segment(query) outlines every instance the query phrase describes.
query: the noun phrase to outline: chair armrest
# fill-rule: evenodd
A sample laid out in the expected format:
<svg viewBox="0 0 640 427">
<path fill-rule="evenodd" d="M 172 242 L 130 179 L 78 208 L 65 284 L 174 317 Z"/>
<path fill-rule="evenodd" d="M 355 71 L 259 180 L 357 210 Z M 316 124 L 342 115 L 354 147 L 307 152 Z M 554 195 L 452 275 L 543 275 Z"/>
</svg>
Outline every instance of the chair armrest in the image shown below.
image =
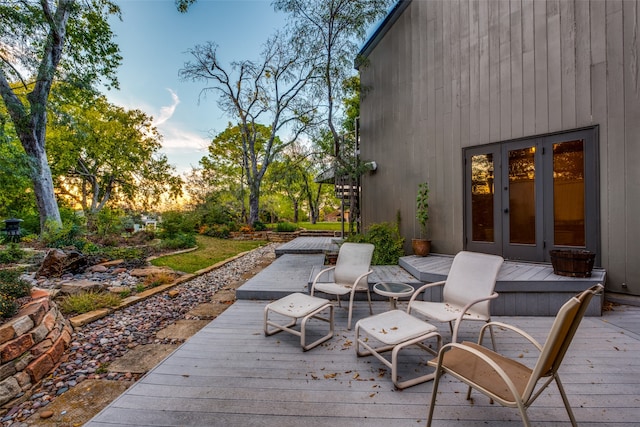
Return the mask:
<svg viewBox="0 0 640 427">
<path fill-rule="evenodd" d="M 371 268 L 370 270 L 365 273 L 364 273 L 357 277 L 351 289 L 351 294 L 353 295 L 356 290 L 358 290 L 357 285 L 363 278 L 371 274 L 373 271 Z M 368 289 L 368 284 L 367 286 L 367 291 Z"/>
<path fill-rule="evenodd" d="M 499 327 L 516 333 L 527 340 L 540 351 L 542 350 L 542 345 L 533 337 L 523 330 L 512 325 L 501 322 L 489 322 L 482 326 L 479 337 L 478 344 L 481 345 L 484 337 L 485 331 L 488 327 L 493 326 Z"/>
<path fill-rule="evenodd" d="M 310 294 L 311 295 L 313 296 L 314 289 L 317 282 L 322 275 L 329 272 L 333 270 L 337 267 L 335 266 L 330 266 L 332 267 L 325 268 L 318 272 L 315 277 L 312 283 Z"/>
<path fill-rule="evenodd" d="M 415 290 L 412 296 L 409 301 L 408 306 L 409 307 L 410 307 L 412 302 L 417 298 L 419 294 L 424 292 L 426 289 L 437 286 L 442 286 L 447 282 L 445 281 L 440 281 L 438 282 L 428 283 L 424 285 Z"/>
<path fill-rule="evenodd" d="M 457 342 L 457 336 L 459 327 L 467 310 L 477 303 L 497 298 L 499 295 L 496 291 L 494 293 L 487 297 L 481 298 L 473 301 L 464 306 L 461 310 L 458 316 L 455 321 L 452 336 L 452 342 Z"/>
</svg>

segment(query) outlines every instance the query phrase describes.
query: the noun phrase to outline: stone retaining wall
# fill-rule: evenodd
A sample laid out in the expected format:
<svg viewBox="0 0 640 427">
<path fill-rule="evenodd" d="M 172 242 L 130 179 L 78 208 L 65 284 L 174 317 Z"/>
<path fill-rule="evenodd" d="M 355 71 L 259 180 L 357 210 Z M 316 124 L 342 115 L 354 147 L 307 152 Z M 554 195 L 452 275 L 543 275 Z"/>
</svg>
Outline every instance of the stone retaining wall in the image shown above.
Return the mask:
<svg viewBox="0 0 640 427">
<path fill-rule="evenodd" d="M 0 406 L 21 396 L 44 377 L 55 367 L 70 344 L 72 329 L 69 323 L 63 316 L 46 291 L 36 291 L 32 293 L 33 300 L 21 308 L 17 315 L 5 324 L 0 325 Z"/>
</svg>

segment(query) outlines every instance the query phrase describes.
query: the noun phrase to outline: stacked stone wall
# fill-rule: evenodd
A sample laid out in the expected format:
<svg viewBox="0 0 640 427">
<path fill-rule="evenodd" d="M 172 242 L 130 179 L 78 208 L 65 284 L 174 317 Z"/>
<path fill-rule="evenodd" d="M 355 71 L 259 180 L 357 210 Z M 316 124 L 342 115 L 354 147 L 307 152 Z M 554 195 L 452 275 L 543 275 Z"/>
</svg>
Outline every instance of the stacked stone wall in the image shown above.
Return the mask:
<svg viewBox="0 0 640 427">
<path fill-rule="evenodd" d="M 22 396 L 42 379 L 57 365 L 71 341 L 72 328 L 46 292 L 22 307 L 16 316 L 0 326 L 0 406 Z"/>
</svg>

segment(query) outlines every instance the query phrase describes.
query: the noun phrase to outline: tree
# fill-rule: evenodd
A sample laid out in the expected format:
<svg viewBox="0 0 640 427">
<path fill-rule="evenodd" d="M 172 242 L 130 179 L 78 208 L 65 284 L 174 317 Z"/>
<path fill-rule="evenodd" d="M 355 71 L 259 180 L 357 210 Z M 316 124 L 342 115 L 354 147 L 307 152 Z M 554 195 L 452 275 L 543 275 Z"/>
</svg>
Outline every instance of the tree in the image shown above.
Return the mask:
<svg viewBox="0 0 640 427">
<path fill-rule="evenodd" d="M 245 60 L 232 62 L 229 70 L 224 67 L 217 54 L 217 46 L 214 42 L 197 46 L 189 51 L 194 60 L 186 63 L 180 71 L 180 76 L 185 80 L 200 81 L 213 84 L 202 89 L 202 93 L 214 92 L 219 95 L 218 101 L 219 107 L 238 122 L 243 167 L 249 189 L 249 223 L 253 224 L 258 220 L 260 191 L 263 178 L 274 157 L 285 147 L 291 144 L 310 126 L 314 125 L 316 112 L 315 98 L 303 95 L 315 78 L 314 58 L 300 56 L 298 51 L 291 50 L 283 35 L 277 35 L 267 42 L 260 62 Z M 260 122 L 268 128 L 268 137 L 263 143 Z M 280 140 L 276 135 L 286 130 L 290 133 L 286 141 Z"/>
<path fill-rule="evenodd" d="M 201 159 L 200 163 L 211 184 L 218 189 L 234 195 L 240 208 L 240 217 L 244 221 L 248 221 L 245 201 L 248 173 L 244 166 L 245 162 L 242 142 L 243 138 L 241 126 L 233 126 L 230 122 L 226 129 L 214 138 L 208 148 L 209 154 Z M 265 146 L 271 136 L 270 129 L 263 125 L 255 124 L 254 147 L 253 151 L 259 155 L 263 153 Z M 282 142 L 277 136 L 273 143 L 274 151 L 279 150 Z"/>
<path fill-rule="evenodd" d="M 326 122 L 333 140 L 336 159 L 342 163 L 340 133 L 336 123 L 336 117 L 340 117 L 339 109 L 343 94 L 341 83 L 353 74 L 353 61 L 357 52 L 357 42 L 363 40 L 370 25 L 383 16 L 392 0 L 275 0 L 273 3 L 276 10 L 288 13 L 294 30 L 294 37 L 303 53 L 316 59 L 320 55 L 321 88 L 325 101 Z"/>
<path fill-rule="evenodd" d="M 164 193 L 174 196 L 181 194 L 182 179 L 174 175 L 174 168 L 170 166 L 165 155 L 159 153 L 161 146 L 161 136 L 152 124 L 152 118 L 139 110 L 129 110 L 110 104 L 105 97 L 91 91 L 57 85 L 52 95 L 49 132 L 47 137 L 49 152 L 60 192 L 82 206 L 85 213 L 92 218 L 110 202 L 115 200 L 140 201 L 144 207 L 157 204 Z"/>
<path fill-rule="evenodd" d="M 63 0 L 17 1 L 1 0 L 0 5 L 0 26 L 3 30 L 0 36 L 0 95 L 6 107 L 22 146 L 29 157 L 30 172 L 42 230 L 48 220 L 61 224 L 60 214 L 54 192 L 53 181 L 45 147 L 48 99 L 54 79 L 60 78 L 78 85 L 87 86 L 98 82 L 103 75 L 111 86 L 117 87 L 115 71 L 121 59 L 107 20 L 110 14 L 119 15 L 119 8 L 111 0 Z"/>
<path fill-rule="evenodd" d="M 28 211 L 32 212 L 35 208 L 35 202 L 32 191 L 30 191 L 29 168 L 28 159 L 17 138 L 13 132 L 13 128 L 7 125 L 8 118 L 4 112 L 0 111 L 0 189 L 0 218 L 5 217 L 23 215 Z"/>
</svg>

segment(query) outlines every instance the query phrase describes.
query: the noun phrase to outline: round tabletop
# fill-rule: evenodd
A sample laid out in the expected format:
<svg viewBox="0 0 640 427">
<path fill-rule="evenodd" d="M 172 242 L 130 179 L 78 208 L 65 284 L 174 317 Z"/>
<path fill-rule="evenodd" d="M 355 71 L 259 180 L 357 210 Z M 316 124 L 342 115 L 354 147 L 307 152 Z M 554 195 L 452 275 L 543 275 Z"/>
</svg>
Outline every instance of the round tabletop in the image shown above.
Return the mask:
<svg viewBox="0 0 640 427">
<path fill-rule="evenodd" d="M 415 291 L 414 287 L 405 283 L 397 282 L 377 282 L 373 287 L 374 292 L 380 295 L 394 298 L 411 296 Z"/>
</svg>

